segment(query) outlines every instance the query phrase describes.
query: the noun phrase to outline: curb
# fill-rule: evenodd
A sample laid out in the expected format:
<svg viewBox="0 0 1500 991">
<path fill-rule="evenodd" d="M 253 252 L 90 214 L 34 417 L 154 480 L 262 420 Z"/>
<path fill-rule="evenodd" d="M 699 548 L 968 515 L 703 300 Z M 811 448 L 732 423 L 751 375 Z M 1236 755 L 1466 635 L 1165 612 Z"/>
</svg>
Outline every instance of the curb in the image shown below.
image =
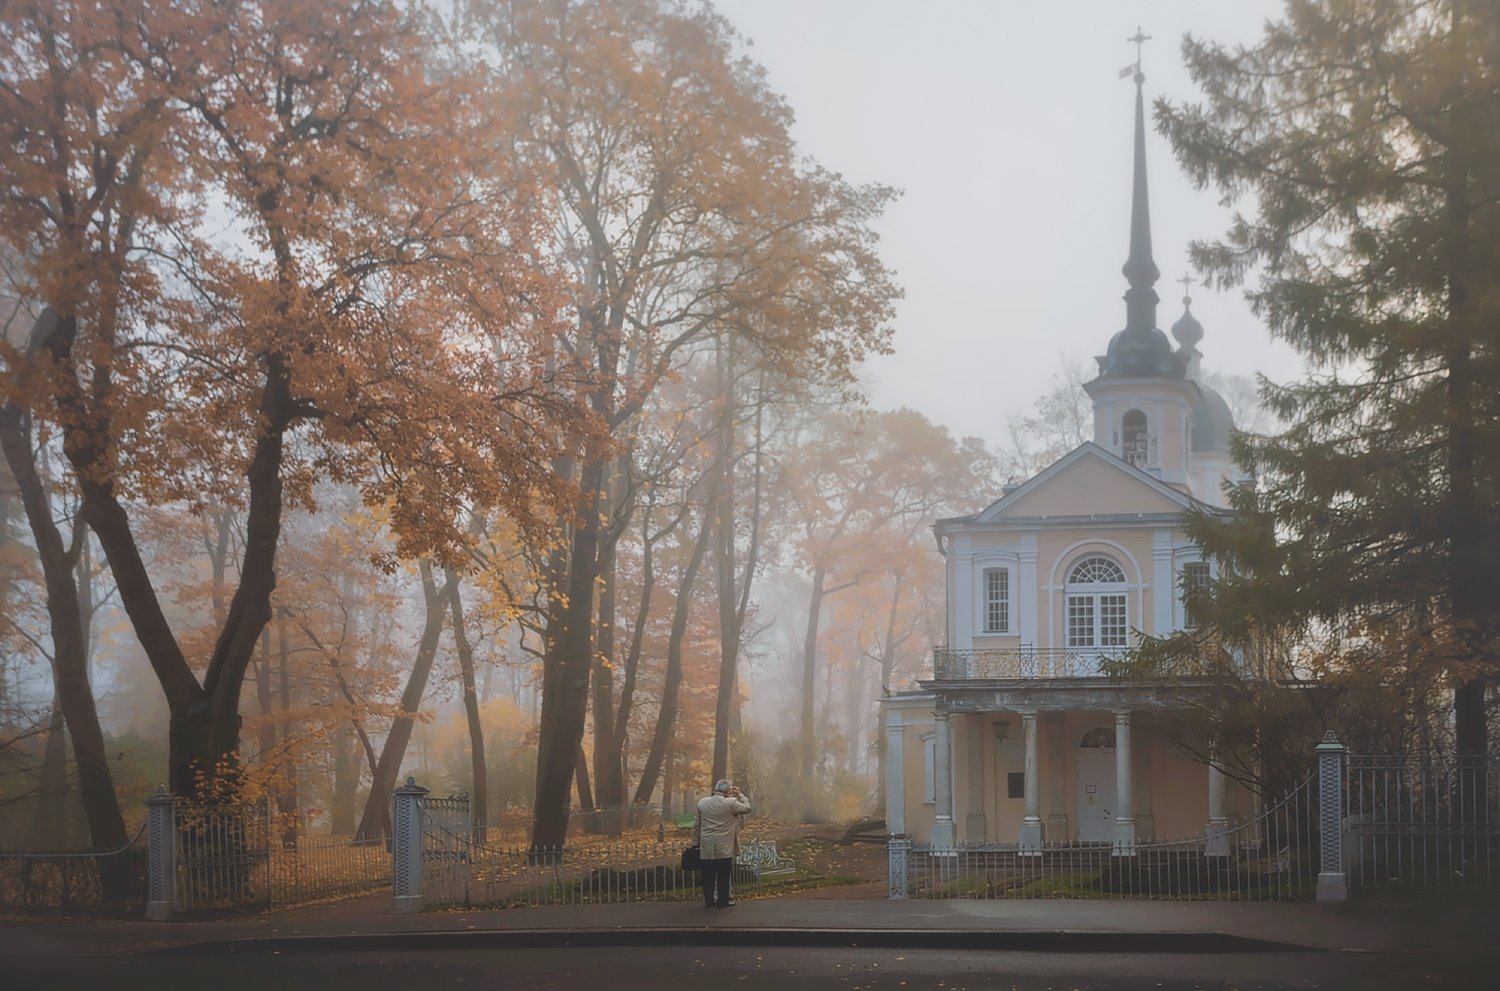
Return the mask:
<svg viewBox="0 0 1500 991">
<path fill-rule="evenodd" d="M 1153 932 L 1066 930 L 1010 931 L 903 929 L 816 929 L 655 927 L 636 929 L 527 929 L 258 937 L 200 942 L 144 952 L 151 955 L 208 955 L 317 953 L 351 951 L 396 951 L 668 946 L 762 947 L 852 947 L 1084 953 L 1284 953 L 1333 952 L 1316 947 L 1238 936 L 1221 932 Z"/>
</svg>

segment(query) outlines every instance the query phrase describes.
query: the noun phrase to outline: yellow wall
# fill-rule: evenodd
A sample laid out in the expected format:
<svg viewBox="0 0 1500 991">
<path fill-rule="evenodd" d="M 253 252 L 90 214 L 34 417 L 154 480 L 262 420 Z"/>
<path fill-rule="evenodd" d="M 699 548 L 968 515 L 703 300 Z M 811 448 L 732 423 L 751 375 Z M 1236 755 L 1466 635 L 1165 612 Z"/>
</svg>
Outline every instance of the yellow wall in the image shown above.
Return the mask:
<svg viewBox="0 0 1500 991">
<path fill-rule="evenodd" d="M 1208 819 L 1208 769 L 1178 752 L 1168 737 L 1166 724 L 1143 712 L 1133 715 L 1131 730 L 1133 805 L 1139 840 L 1177 840 L 1202 836 Z M 991 712 L 950 717 L 955 833 L 960 842 L 968 841 L 967 818 L 969 811 L 969 738 L 974 732 L 981 735 L 983 794 L 980 807 L 985 815 L 986 842 L 1015 843 L 1024 814 L 1024 798 L 1007 798 L 1007 773 L 1024 773 L 1023 722 L 1019 712 Z M 1078 758 L 1080 738 L 1093 727 L 1115 727 L 1114 714 L 1106 711 L 1073 711 L 1040 714 L 1038 718 L 1039 813 L 1047 829 L 1047 842 L 1075 841 L 1078 829 Z M 924 737 L 935 730 L 933 722 L 911 723 L 931 714 L 907 708 L 903 740 L 906 831 L 918 843 L 930 842 L 936 804 L 924 803 Z M 1252 794 L 1232 780 L 1227 782 L 1225 811 L 1232 824 L 1252 817 L 1255 807 Z M 997 745 L 993 727 L 998 720 L 1008 723 L 1006 740 Z M 1066 835 L 1056 835 L 1059 813 L 1066 816 Z"/>
<path fill-rule="evenodd" d="M 1181 505 L 1117 467 L 1106 464 L 1098 457 L 1084 456 L 1061 470 L 1033 492 L 1026 493 L 1005 509 L 1000 519 L 1012 516 L 1057 516 L 1130 513 L 1172 513 L 1181 511 Z"/>
</svg>

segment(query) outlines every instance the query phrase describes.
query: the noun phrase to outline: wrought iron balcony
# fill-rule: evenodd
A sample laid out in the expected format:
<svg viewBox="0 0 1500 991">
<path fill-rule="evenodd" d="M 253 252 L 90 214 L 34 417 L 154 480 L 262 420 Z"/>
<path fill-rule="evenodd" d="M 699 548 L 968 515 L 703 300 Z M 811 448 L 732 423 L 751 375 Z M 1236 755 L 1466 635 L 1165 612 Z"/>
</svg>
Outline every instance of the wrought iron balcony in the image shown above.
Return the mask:
<svg viewBox="0 0 1500 991">
<path fill-rule="evenodd" d="M 967 649 L 957 650 L 938 647 L 934 652 L 934 671 L 936 680 L 1071 678 L 1112 676 L 1118 672 L 1125 659 L 1126 647 L 1071 647 L 1039 648 L 1028 644 L 1016 647 Z"/>
<path fill-rule="evenodd" d="M 1241 658 L 1227 653 L 1215 657 L 1207 655 L 1151 661 L 1132 655 L 1127 647 L 1040 647 L 1022 645 L 1002 648 L 957 649 L 939 648 L 934 650 L 934 676 L 936 680 L 1009 680 L 1101 677 L 1147 679 L 1224 676 L 1242 677 L 1246 675 Z"/>
</svg>

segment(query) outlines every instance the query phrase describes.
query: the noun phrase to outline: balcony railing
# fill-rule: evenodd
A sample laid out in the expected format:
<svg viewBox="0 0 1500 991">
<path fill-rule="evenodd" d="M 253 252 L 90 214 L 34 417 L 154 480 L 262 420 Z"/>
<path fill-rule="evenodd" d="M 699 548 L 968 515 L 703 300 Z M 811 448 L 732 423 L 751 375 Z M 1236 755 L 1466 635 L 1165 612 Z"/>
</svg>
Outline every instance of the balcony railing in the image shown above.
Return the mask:
<svg viewBox="0 0 1500 991">
<path fill-rule="evenodd" d="M 1127 647 L 1059 647 L 1039 648 L 1028 644 L 1014 647 L 970 649 L 934 649 L 934 677 L 938 680 L 1004 680 L 1095 677 L 1148 678 L 1199 676 L 1240 670 L 1238 663 L 1226 658 L 1214 664 L 1202 659 L 1179 658 L 1149 666 L 1139 658 L 1131 658 Z"/>
<path fill-rule="evenodd" d="M 1023 645 L 1016 647 L 955 650 L 940 648 L 934 651 L 935 676 L 938 680 L 1067 678 L 1108 676 L 1117 670 L 1127 654 L 1125 647 L 1065 647 L 1045 648 Z"/>
</svg>

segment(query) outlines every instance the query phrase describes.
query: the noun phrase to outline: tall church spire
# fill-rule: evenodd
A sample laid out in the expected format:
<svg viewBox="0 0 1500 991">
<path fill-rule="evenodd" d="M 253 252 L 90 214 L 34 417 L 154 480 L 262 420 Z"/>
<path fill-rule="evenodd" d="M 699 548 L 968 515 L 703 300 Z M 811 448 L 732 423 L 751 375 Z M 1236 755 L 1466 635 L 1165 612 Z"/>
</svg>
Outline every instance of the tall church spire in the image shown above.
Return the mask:
<svg viewBox="0 0 1500 991">
<path fill-rule="evenodd" d="M 1153 287 L 1160 274 L 1152 254 L 1145 146 L 1144 76 L 1141 70 L 1141 45 L 1150 38 L 1138 29 L 1136 35 L 1127 40 L 1137 45 L 1137 62 L 1121 71 L 1121 79 L 1132 74 L 1136 85 L 1133 160 L 1133 181 L 1129 255 L 1121 270 L 1130 285 L 1124 296 L 1127 312 L 1126 326 L 1111 339 L 1106 355 L 1098 357 L 1101 377 L 1122 378 L 1184 377 L 1184 361 L 1174 353 L 1166 335 L 1156 327 L 1158 296 Z"/>
<path fill-rule="evenodd" d="M 1143 83 L 1145 78 L 1141 70 L 1140 47 L 1149 38 L 1138 29 L 1136 35 L 1128 40 L 1138 45 L 1134 79 L 1137 89 L 1135 103 L 1133 181 L 1129 255 L 1122 270 L 1131 288 L 1126 292 L 1128 332 L 1145 333 L 1155 329 L 1157 297 L 1153 287 L 1160 274 L 1152 256 L 1148 188 L 1146 167 Z"/>
</svg>

